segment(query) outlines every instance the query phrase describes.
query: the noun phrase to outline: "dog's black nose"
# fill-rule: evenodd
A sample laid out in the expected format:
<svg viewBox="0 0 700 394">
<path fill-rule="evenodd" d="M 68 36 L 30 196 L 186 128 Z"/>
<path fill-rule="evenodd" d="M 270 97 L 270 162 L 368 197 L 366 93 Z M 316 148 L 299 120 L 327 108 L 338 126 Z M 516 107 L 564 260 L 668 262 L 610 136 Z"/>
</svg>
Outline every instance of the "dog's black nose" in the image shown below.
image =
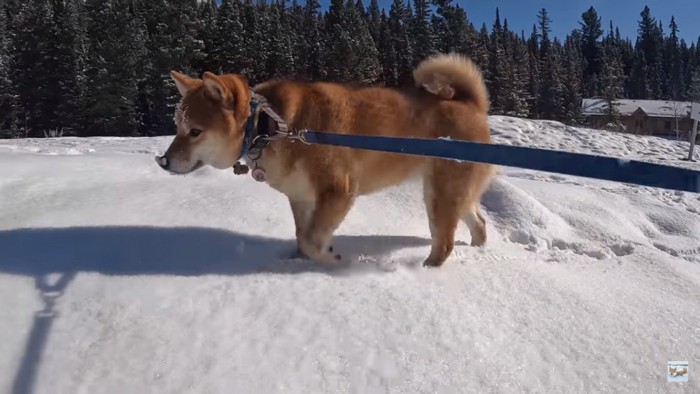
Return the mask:
<svg viewBox="0 0 700 394">
<path fill-rule="evenodd" d="M 164 169 L 168 169 L 169 163 L 168 159 L 164 156 L 156 156 L 156 158 L 155 159 L 159 166 Z"/>
</svg>

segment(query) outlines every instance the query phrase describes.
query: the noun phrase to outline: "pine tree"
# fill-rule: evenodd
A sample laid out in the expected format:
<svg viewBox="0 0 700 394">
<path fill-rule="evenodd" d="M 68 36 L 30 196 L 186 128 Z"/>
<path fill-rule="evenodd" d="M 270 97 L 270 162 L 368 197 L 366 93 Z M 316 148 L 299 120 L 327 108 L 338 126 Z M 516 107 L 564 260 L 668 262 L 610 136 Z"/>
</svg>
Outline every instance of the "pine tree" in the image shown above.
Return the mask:
<svg viewBox="0 0 700 394">
<path fill-rule="evenodd" d="M 516 34 L 509 30 L 507 19 L 501 25 L 500 13 L 497 7 L 496 16 L 491 35 L 487 40 L 488 58 L 486 70 L 486 81 L 491 101 L 491 113 L 512 116 L 528 116 L 528 105 L 527 101 L 528 93 L 529 63 L 522 60 L 528 58 L 527 47 L 524 41 L 519 38 Z M 487 32 L 484 25 L 481 35 L 486 37 Z"/>
<path fill-rule="evenodd" d="M 204 41 L 201 36 L 201 31 L 202 27 L 199 22 L 198 9 L 199 0 L 168 0 L 169 4 L 168 9 L 170 17 L 172 48 L 170 51 L 173 61 L 171 66 L 182 70 L 188 73 L 193 71 L 193 64 L 201 63 L 206 57 Z M 167 76 L 168 83 L 172 83 L 172 79 Z"/>
<path fill-rule="evenodd" d="M 389 74 L 393 77 L 389 80 L 385 80 L 386 84 L 390 86 L 398 86 L 408 84 L 412 79 L 412 72 L 414 60 L 413 47 L 409 32 L 410 12 L 403 0 L 393 0 L 389 13 L 388 22 L 388 35 L 391 47 L 390 52 L 392 56 Z M 385 69 L 385 78 L 387 73 Z"/>
<path fill-rule="evenodd" d="M 540 67 L 539 36 L 537 32 L 537 26 L 534 24 L 531 35 L 527 42 L 528 52 L 529 73 L 528 84 L 528 93 L 527 100 L 529 108 L 529 117 L 537 119 L 540 113 L 539 108 L 540 76 Z"/>
<path fill-rule="evenodd" d="M 692 70 L 694 69 L 694 65 L 691 62 L 691 52 L 686 41 L 681 38 L 679 48 L 679 60 L 682 67 L 680 74 L 682 75 L 681 86 L 681 91 L 680 100 L 687 101 L 687 97 L 688 93 L 687 91 L 689 84 L 689 80 L 692 79 Z"/>
<path fill-rule="evenodd" d="M 604 85 L 603 95 L 605 102 L 605 115 L 609 118 L 605 128 L 612 131 L 624 131 L 624 128 L 620 120 L 619 103 L 618 101 L 622 94 L 623 88 L 623 78 L 622 67 L 617 53 L 613 47 L 605 58 L 603 79 Z"/>
<path fill-rule="evenodd" d="M 13 86 L 10 77 L 10 69 L 11 65 L 10 52 L 10 41 L 9 20 L 8 16 L 9 10 L 5 1 L 0 1 L 0 138 L 10 138 L 19 136 L 17 131 L 16 124 L 15 112 L 17 104 Z"/>
<path fill-rule="evenodd" d="M 318 0 L 307 0 L 304 10 L 303 41 L 304 45 L 304 65 L 299 67 L 303 76 L 309 79 L 316 80 L 324 78 L 326 74 L 324 62 L 325 60 L 325 49 L 323 42 L 324 31 L 319 10 L 321 6 Z"/>
<path fill-rule="evenodd" d="M 564 90 L 563 97 L 563 107 L 562 120 L 567 123 L 572 124 L 578 124 L 581 122 L 582 82 L 583 78 L 581 44 L 582 39 L 578 32 L 574 31 L 572 35 L 566 38 L 564 46 L 562 70 L 566 78 L 563 79 L 563 86 Z"/>
<path fill-rule="evenodd" d="M 327 42 L 330 46 L 327 50 L 326 66 L 329 78 L 335 81 L 355 81 L 361 84 L 374 84 L 381 76 L 381 66 L 379 60 L 379 54 L 370 34 L 368 27 L 358 11 L 357 7 L 351 2 L 346 4 L 341 0 L 333 0 L 326 21 L 326 30 L 331 34 Z"/>
<path fill-rule="evenodd" d="M 631 93 L 630 97 L 636 99 L 648 99 L 653 97 L 652 93 L 649 88 L 648 73 L 648 68 L 645 55 L 638 45 L 634 52 L 634 56 L 633 61 L 634 65 L 629 83 L 630 84 L 629 89 Z"/>
<path fill-rule="evenodd" d="M 398 70 L 396 49 L 391 35 L 391 31 L 386 13 L 382 10 L 380 28 L 380 34 L 377 46 L 378 48 L 382 72 L 380 79 L 384 86 L 396 86 L 398 79 Z"/>
<path fill-rule="evenodd" d="M 684 73 L 685 77 L 684 84 L 686 87 L 686 93 L 684 99 L 689 101 L 700 102 L 700 63 L 696 58 L 697 48 L 695 43 L 691 43 L 690 47 L 687 48 L 687 52 L 685 56 L 685 68 Z"/>
<path fill-rule="evenodd" d="M 435 45 L 437 50 L 441 52 L 457 52 L 473 56 L 472 50 L 477 46 L 477 33 L 473 26 L 470 25 L 465 11 L 459 5 L 453 4 L 453 0 L 433 0 L 436 7 L 436 14 L 433 15 L 432 22 L 435 39 Z"/>
<path fill-rule="evenodd" d="M 601 91 L 602 87 L 600 83 L 600 78 L 602 73 L 603 49 L 600 40 L 603 34 L 601 19 L 592 5 L 587 11 L 582 14 L 581 31 L 581 51 L 583 58 L 583 94 L 588 97 L 598 96 Z"/>
<path fill-rule="evenodd" d="M 507 48 L 506 53 L 509 53 L 509 58 L 510 70 L 506 80 L 508 81 L 508 88 L 504 111 L 505 115 L 520 117 L 525 117 L 529 114 L 528 101 L 528 80 L 530 72 L 529 67 L 529 63 L 523 60 L 528 58 L 527 47 L 524 40 L 520 40 L 513 32 L 508 32 L 510 44 Z M 505 28 L 507 31 L 507 23 L 504 23 Z"/>
<path fill-rule="evenodd" d="M 252 84 L 269 78 L 284 77 L 297 79 L 346 81 L 391 86 L 411 84 L 414 65 L 434 52 L 457 52 L 469 55 L 481 68 L 491 96 L 493 113 L 561 120 L 568 123 L 579 123 L 581 97 L 606 96 L 611 104 L 618 98 L 700 100 L 700 42 L 683 41 L 675 17 L 666 27 L 652 17 L 648 6 L 640 14 L 636 39 L 623 38 L 610 20 L 606 33 L 593 6 L 581 14 L 580 25 L 561 41 L 551 36 L 551 20 L 545 9 L 540 11 L 530 37 L 512 32 L 498 11 L 490 32 L 485 22 L 479 31 L 470 23 L 465 10 L 452 0 L 393 0 L 386 11 L 374 0 L 333 0 L 327 12 L 322 12 L 320 0 L 277 0 L 273 1 L 245 0 L 0 0 L 0 136 L 43 136 L 46 129 L 72 129 L 79 135 L 154 135 L 172 132 L 172 111 L 179 96 L 168 73 L 173 69 L 200 76 L 203 71 L 246 74 Z M 613 104 L 609 114 L 613 129 L 618 127 Z"/>
<path fill-rule="evenodd" d="M 62 129 L 66 134 L 81 134 L 84 121 L 82 114 L 83 97 L 85 93 L 84 88 L 84 72 L 86 51 L 85 42 L 85 20 L 82 11 L 82 1 L 78 0 L 54 1 L 53 11 L 56 39 L 56 45 L 53 51 L 56 63 L 52 72 L 56 81 L 56 94 L 59 98 L 54 115 L 56 129 Z"/>
<path fill-rule="evenodd" d="M 85 111 L 88 121 L 87 135 L 138 135 L 142 124 L 142 114 L 138 109 L 139 85 L 143 79 L 144 61 L 147 57 L 146 44 L 146 28 L 144 20 L 138 16 L 128 2 L 121 0 L 113 0 L 109 2 L 101 0 L 86 0 L 87 19 L 88 55 L 86 61 L 86 84 Z"/>
<path fill-rule="evenodd" d="M 430 2 L 426 0 L 414 0 L 414 14 L 410 26 L 410 34 L 414 43 L 414 53 L 413 66 L 417 65 L 418 63 L 431 55 L 435 52 L 435 48 L 434 33 L 432 32 Z"/>
<path fill-rule="evenodd" d="M 266 3 L 262 2 L 256 6 L 252 0 L 244 0 L 241 10 L 241 21 L 243 25 L 244 34 L 238 35 L 237 40 L 242 41 L 243 45 L 243 55 L 240 59 L 240 63 L 241 73 L 247 76 L 251 84 L 255 84 L 264 81 L 267 77 L 265 68 L 259 66 L 266 63 L 270 51 L 269 42 L 269 38 L 266 34 L 266 28 L 271 26 L 267 13 L 269 7 Z"/>
<path fill-rule="evenodd" d="M 293 65 L 291 68 L 291 73 L 288 77 L 299 79 L 303 74 L 307 67 L 306 63 L 307 55 L 305 51 L 306 45 L 304 38 L 305 30 L 304 22 L 305 20 L 304 9 L 298 0 L 292 0 L 292 6 L 288 10 L 284 5 L 284 1 L 281 2 L 282 6 L 286 13 L 286 18 L 285 22 L 289 30 L 287 34 L 291 47 L 291 58 Z"/>
<path fill-rule="evenodd" d="M 646 67 L 646 85 L 648 93 L 648 98 L 660 98 L 663 90 L 662 77 L 663 70 L 662 59 L 663 38 L 662 31 L 655 19 L 651 15 L 649 7 L 645 6 L 643 11 L 640 13 L 641 19 L 638 23 L 638 31 L 639 35 L 637 45 L 641 53 L 644 57 L 644 63 Z"/>
<path fill-rule="evenodd" d="M 139 112 L 141 116 L 142 127 L 148 136 L 172 133 L 172 113 L 180 97 L 170 76 L 170 71 L 175 70 L 187 74 L 193 74 L 193 64 L 201 64 L 207 59 L 204 53 L 205 45 L 198 35 L 200 27 L 196 20 L 198 14 L 196 1 L 191 0 L 141 1 L 137 14 L 144 22 L 147 34 L 145 40 L 145 44 L 148 54 L 147 58 L 142 60 L 145 76 L 139 85 Z"/>
<path fill-rule="evenodd" d="M 681 50 L 678 35 L 679 29 L 673 16 L 669 25 L 671 32 L 666 42 L 665 49 L 666 55 L 664 56 L 665 64 L 664 71 L 667 76 L 665 89 L 668 93 L 667 96 L 671 99 L 677 101 L 685 95 L 683 83 L 684 78 L 683 73 L 684 66 L 681 57 Z"/>
<path fill-rule="evenodd" d="M 60 100 L 56 93 L 57 87 L 57 81 L 50 71 L 56 68 L 55 49 L 57 41 L 55 24 L 53 20 L 53 10 L 48 0 L 32 0 L 20 4 L 11 26 L 13 32 L 11 45 L 12 59 L 11 79 L 14 83 L 13 89 L 17 95 L 17 104 L 16 109 L 20 124 L 20 133 L 30 137 L 43 137 L 44 133 L 55 126 L 53 118 Z"/>
<path fill-rule="evenodd" d="M 689 86 L 688 87 L 687 96 L 689 101 L 697 103 L 700 103 L 700 67 L 696 67 L 692 74 Z"/>
<path fill-rule="evenodd" d="M 603 48 L 603 54 L 605 57 L 609 53 L 616 53 L 616 55 L 622 68 L 623 75 L 625 76 L 626 81 L 623 85 L 622 98 L 632 97 L 633 93 L 634 81 L 631 81 L 630 75 L 634 72 L 635 62 L 635 52 L 634 48 L 629 40 L 623 40 L 620 35 L 619 29 L 614 27 L 612 21 L 610 21 L 609 30 L 607 35 L 603 40 L 602 44 Z M 600 87 L 601 89 L 605 88 L 601 74 L 600 83 Z"/>
<path fill-rule="evenodd" d="M 374 42 L 379 43 L 382 27 L 382 12 L 379 7 L 377 0 L 371 0 L 368 9 L 367 13 L 368 23 L 368 28 Z M 318 1 L 316 0 L 308 0 L 311 1 Z"/>
<path fill-rule="evenodd" d="M 325 69 L 329 78 L 335 81 L 345 81 L 346 76 L 349 72 L 345 69 L 349 63 L 350 39 L 348 32 L 344 31 L 345 0 L 331 0 L 329 8 L 325 18 L 325 28 L 327 35 L 325 38 L 326 46 Z"/>
<path fill-rule="evenodd" d="M 296 69 L 295 60 L 293 56 L 293 33 L 291 16 L 289 10 L 285 7 L 283 2 L 279 1 L 270 5 L 269 12 L 270 26 L 274 27 L 268 33 L 270 51 L 267 60 L 266 65 L 267 71 L 265 79 L 281 77 L 289 78 L 293 76 Z"/>
<path fill-rule="evenodd" d="M 540 112 L 540 117 L 547 119 L 560 119 L 562 114 L 563 88 L 561 80 L 562 75 L 561 70 L 561 46 L 556 40 L 553 42 L 549 39 L 551 21 L 545 8 L 539 12 L 538 17 L 540 32 L 540 42 L 539 46 L 540 54 L 540 87 L 538 109 Z"/>
<path fill-rule="evenodd" d="M 492 30 L 489 47 L 489 78 L 487 85 L 491 101 L 491 111 L 495 114 L 504 114 L 506 105 L 506 101 L 509 89 L 513 88 L 509 86 L 510 60 L 506 51 L 505 32 L 501 23 L 500 12 L 496 7 L 496 18 Z"/>
<path fill-rule="evenodd" d="M 631 39 L 621 40 L 619 32 L 619 29 L 616 29 L 615 41 L 618 43 L 618 47 L 620 51 L 620 57 L 623 67 L 624 74 L 627 79 L 624 90 L 624 97 L 629 98 L 632 96 L 630 77 L 634 69 L 635 51 Z"/>
<path fill-rule="evenodd" d="M 490 81 L 489 68 L 489 49 L 490 39 L 488 30 L 485 24 L 482 24 L 482 28 L 476 35 L 475 41 L 473 49 L 469 52 L 473 61 L 475 61 L 478 66 L 481 70 L 485 80 Z"/>
<path fill-rule="evenodd" d="M 373 85 L 379 80 L 382 70 L 377 47 L 372 39 L 369 28 L 365 20 L 360 13 L 357 8 L 350 9 L 347 17 L 348 29 L 352 38 L 354 36 L 353 45 L 354 62 L 352 78 L 357 83 L 368 85 Z"/>
<path fill-rule="evenodd" d="M 199 39 L 201 40 L 203 45 L 202 56 L 199 60 L 195 59 L 192 65 L 193 70 L 198 77 L 205 71 L 213 71 L 218 72 L 220 69 L 217 48 L 217 41 L 219 29 L 218 21 L 219 9 L 215 0 L 204 0 L 199 3 L 198 12 L 198 19 L 199 25 L 197 30 Z"/>
<path fill-rule="evenodd" d="M 240 4 L 238 0 L 221 0 L 214 29 L 212 48 L 208 53 L 209 63 L 213 67 L 212 71 L 219 73 L 240 73 L 244 71 L 245 50 L 242 38 L 246 33 L 243 26 L 240 8 Z"/>
</svg>

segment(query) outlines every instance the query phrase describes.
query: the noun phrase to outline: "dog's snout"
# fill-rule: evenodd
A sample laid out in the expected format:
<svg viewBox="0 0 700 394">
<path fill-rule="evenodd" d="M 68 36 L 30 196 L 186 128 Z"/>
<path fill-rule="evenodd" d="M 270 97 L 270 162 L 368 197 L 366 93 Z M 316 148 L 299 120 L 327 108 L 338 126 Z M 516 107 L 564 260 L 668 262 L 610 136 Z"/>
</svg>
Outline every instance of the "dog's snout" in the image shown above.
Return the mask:
<svg viewBox="0 0 700 394">
<path fill-rule="evenodd" d="M 155 159 L 159 166 L 164 169 L 168 169 L 169 165 L 169 161 L 168 161 L 167 157 L 163 156 L 156 156 L 156 158 Z"/>
</svg>

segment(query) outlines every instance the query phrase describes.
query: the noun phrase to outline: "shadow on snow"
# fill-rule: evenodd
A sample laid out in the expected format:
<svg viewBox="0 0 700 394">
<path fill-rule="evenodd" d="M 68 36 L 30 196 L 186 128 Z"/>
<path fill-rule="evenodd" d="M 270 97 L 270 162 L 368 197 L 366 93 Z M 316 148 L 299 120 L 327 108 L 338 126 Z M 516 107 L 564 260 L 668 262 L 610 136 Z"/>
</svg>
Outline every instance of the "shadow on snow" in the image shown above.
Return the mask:
<svg viewBox="0 0 700 394">
<path fill-rule="evenodd" d="M 290 260 L 296 249 L 296 241 L 249 235 L 218 229 L 191 227 L 172 228 L 166 227 L 111 226 L 104 227 L 31 228 L 0 231 L 0 272 L 34 277 L 36 288 L 44 305 L 35 315 L 25 346 L 25 351 L 14 379 L 12 392 L 17 394 L 32 393 L 50 331 L 57 314 L 54 305 L 79 272 L 95 272 L 106 275 L 172 275 L 185 276 L 216 275 L 246 275 L 260 273 L 294 274 L 308 272 L 339 273 L 356 264 L 343 264 L 336 266 L 326 266 L 304 260 Z M 359 260 L 358 252 L 375 257 L 404 248 L 430 245 L 430 240 L 407 236 L 341 236 L 334 237 L 334 249 L 340 253 L 349 251 L 343 255 L 350 263 Z M 51 285 L 50 276 L 59 278 Z"/>
<path fill-rule="evenodd" d="M 346 265 L 336 267 L 324 266 L 304 260 L 290 260 L 297 244 L 291 239 L 280 239 L 249 235 L 219 229 L 192 227 L 167 227 L 111 226 L 103 227 L 32 228 L 0 231 L 0 272 L 32 276 L 38 276 L 61 272 L 95 272 L 108 275 L 178 275 L 182 276 L 217 275 L 243 275 L 267 272 L 292 274 L 312 271 L 329 272 Z M 375 257 L 403 248 L 429 246 L 431 240 L 413 236 L 347 236 L 339 235 L 334 237 L 334 249 L 348 261 L 356 262 L 360 252 Z"/>
</svg>

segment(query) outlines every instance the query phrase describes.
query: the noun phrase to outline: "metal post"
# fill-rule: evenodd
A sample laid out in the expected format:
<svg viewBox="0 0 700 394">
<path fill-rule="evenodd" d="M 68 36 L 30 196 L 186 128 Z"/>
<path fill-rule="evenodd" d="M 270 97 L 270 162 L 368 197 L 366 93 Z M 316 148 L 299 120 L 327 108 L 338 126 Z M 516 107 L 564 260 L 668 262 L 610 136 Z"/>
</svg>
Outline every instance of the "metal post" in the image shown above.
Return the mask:
<svg viewBox="0 0 700 394">
<path fill-rule="evenodd" d="M 688 159 L 690 161 L 694 161 L 693 158 L 693 153 L 698 130 L 698 120 L 694 120 L 692 129 L 690 133 L 690 147 Z"/>
</svg>

